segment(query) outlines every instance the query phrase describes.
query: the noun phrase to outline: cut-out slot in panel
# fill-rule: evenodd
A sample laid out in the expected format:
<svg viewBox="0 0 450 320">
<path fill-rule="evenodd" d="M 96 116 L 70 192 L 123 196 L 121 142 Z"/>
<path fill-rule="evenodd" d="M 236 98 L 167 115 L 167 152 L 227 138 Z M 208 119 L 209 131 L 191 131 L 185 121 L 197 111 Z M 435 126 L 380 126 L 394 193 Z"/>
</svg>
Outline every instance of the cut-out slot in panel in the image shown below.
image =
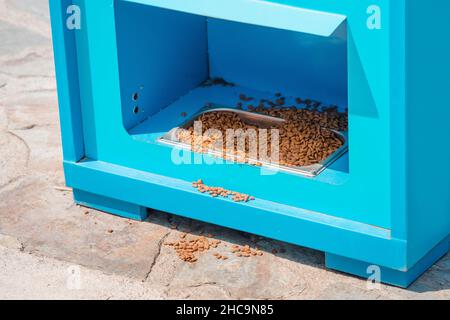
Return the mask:
<svg viewBox="0 0 450 320">
<path fill-rule="evenodd" d="M 157 143 L 158 139 L 196 113 L 209 103 L 235 108 L 239 105 L 241 95 L 252 97 L 253 101 L 242 103 L 244 109 L 263 100 L 275 100 L 278 92 L 286 99 L 286 107 L 307 108 L 304 103 L 297 103 L 298 99 L 321 102 L 322 106 L 336 106 L 344 113 L 348 105 L 347 54 L 347 34 L 345 16 L 275 4 L 265 1 L 242 0 L 218 1 L 191 1 L 189 6 L 185 6 L 182 1 L 132 0 L 116 0 L 116 27 L 122 102 L 123 125 L 134 138 L 150 143 Z M 339 171 L 348 172 L 348 157 L 344 157 L 332 165 Z M 249 9 L 256 10 L 262 14 L 245 14 Z M 212 85 L 204 85 L 215 79 L 222 79 Z M 239 3 L 239 10 L 233 9 L 233 4 Z"/>
</svg>

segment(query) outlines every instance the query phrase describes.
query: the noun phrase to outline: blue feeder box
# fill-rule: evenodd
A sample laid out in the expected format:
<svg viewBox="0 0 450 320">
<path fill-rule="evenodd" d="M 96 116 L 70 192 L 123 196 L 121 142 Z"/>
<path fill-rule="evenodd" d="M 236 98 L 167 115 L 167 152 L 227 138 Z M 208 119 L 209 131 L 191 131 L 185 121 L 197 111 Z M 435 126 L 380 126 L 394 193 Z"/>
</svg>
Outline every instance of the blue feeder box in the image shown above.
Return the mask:
<svg viewBox="0 0 450 320">
<path fill-rule="evenodd" d="M 77 203 L 132 219 L 143 220 L 147 217 L 147 207 L 324 251 L 328 268 L 395 285 L 406 287 L 449 250 L 450 216 L 450 30 L 450 2 L 446 0 L 357 0 L 276 0 L 50 0 L 63 144 L 65 176 Z M 240 163 L 212 164 L 206 161 L 189 163 L 174 161 L 174 155 L 181 151 L 176 144 L 165 143 L 161 139 L 211 102 L 236 109 L 236 98 L 242 93 L 260 100 L 281 92 L 288 97 L 306 97 L 348 109 L 347 151 L 331 164 L 309 175 L 283 170 L 262 175 L 263 168 Z M 255 201 L 237 202 L 222 197 L 214 198 L 197 191 L 190 183 L 201 178 L 206 184 L 253 195 Z M 208 79 L 223 79 L 236 85 L 205 85 Z M 185 150 L 185 154 L 195 160 L 195 154 Z"/>
</svg>

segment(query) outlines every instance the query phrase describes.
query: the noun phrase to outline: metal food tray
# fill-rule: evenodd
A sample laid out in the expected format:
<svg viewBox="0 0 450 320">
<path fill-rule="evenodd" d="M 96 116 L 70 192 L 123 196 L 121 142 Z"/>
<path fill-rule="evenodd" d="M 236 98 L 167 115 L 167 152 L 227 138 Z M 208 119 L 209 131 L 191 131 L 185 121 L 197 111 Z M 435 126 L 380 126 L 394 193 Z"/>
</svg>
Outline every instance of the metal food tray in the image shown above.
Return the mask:
<svg viewBox="0 0 450 320">
<path fill-rule="evenodd" d="M 192 150 L 191 145 L 177 141 L 177 131 L 180 129 L 185 129 L 191 126 L 198 117 L 205 113 L 216 112 L 229 112 L 237 114 L 245 124 L 255 125 L 261 128 L 268 128 L 282 124 L 286 121 L 281 118 L 266 115 L 258 113 L 215 105 L 203 108 L 186 121 L 179 126 L 174 128 L 158 139 L 158 142 L 175 147 L 187 150 Z M 248 158 L 248 161 L 261 163 L 263 167 L 308 177 L 315 177 L 323 171 L 348 151 L 348 133 L 331 129 L 327 129 L 337 134 L 344 144 L 326 159 L 316 164 L 305 166 L 286 166 L 251 158 Z M 228 159 L 240 159 L 241 157 L 233 154 L 225 153 L 215 150 L 209 150 L 201 153 L 222 157 L 226 155 Z"/>
</svg>

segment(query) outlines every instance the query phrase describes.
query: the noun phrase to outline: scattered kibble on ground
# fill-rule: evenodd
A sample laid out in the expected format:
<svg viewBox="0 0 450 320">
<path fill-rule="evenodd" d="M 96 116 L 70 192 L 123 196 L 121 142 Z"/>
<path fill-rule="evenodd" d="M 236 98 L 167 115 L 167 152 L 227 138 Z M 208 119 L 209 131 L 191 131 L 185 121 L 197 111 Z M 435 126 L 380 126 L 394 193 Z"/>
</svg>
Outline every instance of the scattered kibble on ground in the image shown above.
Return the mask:
<svg viewBox="0 0 450 320">
<path fill-rule="evenodd" d="M 234 254 L 238 257 L 243 257 L 262 256 L 263 254 L 264 253 L 260 250 L 258 250 L 252 249 L 249 245 L 241 246 L 237 245 L 233 245 L 231 251 Z"/>
<path fill-rule="evenodd" d="M 232 200 L 236 202 L 246 202 L 255 200 L 256 199 L 252 196 L 234 191 L 228 190 L 221 187 L 214 187 L 208 186 L 203 183 L 202 179 L 200 179 L 192 183 L 192 186 L 202 193 L 209 193 L 212 197 L 216 197 L 220 196 L 225 198 L 232 197 Z"/>
<path fill-rule="evenodd" d="M 222 242 L 219 240 L 213 239 L 203 236 L 194 236 L 187 233 L 182 233 L 177 241 L 164 243 L 165 246 L 173 248 L 176 252 L 178 256 L 183 262 L 194 263 L 198 261 L 200 255 L 210 250 L 217 249 Z M 248 245 L 241 246 L 237 245 L 233 245 L 231 248 L 231 253 L 237 257 L 241 257 L 245 258 L 263 256 L 263 252 L 258 249 L 253 249 Z M 224 261 L 229 259 L 229 256 L 223 253 L 218 252 L 214 252 L 213 256 L 218 260 Z M 222 247 L 228 247 L 225 243 Z"/>
<path fill-rule="evenodd" d="M 214 256 L 219 260 L 227 260 L 228 258 L 228 257 L 218 253 L 214 253 Z"/>
</svg>

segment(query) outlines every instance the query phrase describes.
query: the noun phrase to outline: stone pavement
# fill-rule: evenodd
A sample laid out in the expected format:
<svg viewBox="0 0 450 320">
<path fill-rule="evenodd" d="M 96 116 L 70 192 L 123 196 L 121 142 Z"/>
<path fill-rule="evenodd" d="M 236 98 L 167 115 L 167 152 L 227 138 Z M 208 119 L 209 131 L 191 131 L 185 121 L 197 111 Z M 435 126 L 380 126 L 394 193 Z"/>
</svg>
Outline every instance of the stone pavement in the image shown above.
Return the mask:
<svg viewBox="0 0 450 320">
<path fill-rule="evenodd" d="M 450 299 L 450 255 L 445 257 L 408 290 L 385 286 L 375 290 L 367 289 L 366 282 L 357 278 L 325 270 L 323 253 L 253 236 L 238 232 L 161 213 L 152 213 L 147 222 L 138 223 L 74 205 L 71 193 L 54 188 L 64 186 L 55 82 L 47 0 L 0 0 L 0 298 L 75 298 L 112 299 L 129 298 L 226 299 L 230 298 L 283 299 Z M 223 241 L 219 248 L 201 255 L 197 264 L 188 264 L 180 261 L 172 249 L 162 244 L 166 241 L 174 241 L 186 230 L 196 234 L 210 234 Z M 224 262 L 213 257 L 214 252 L 227 253 L 233 244 L 256 245 L 264 250 L 263 257 L 245 258 L 232 257 Z M 79 287 L 69 284 L 74 269 L 79 277 Z M 170 228 L 175 223 L 179 230 Z"/>
</svg>

